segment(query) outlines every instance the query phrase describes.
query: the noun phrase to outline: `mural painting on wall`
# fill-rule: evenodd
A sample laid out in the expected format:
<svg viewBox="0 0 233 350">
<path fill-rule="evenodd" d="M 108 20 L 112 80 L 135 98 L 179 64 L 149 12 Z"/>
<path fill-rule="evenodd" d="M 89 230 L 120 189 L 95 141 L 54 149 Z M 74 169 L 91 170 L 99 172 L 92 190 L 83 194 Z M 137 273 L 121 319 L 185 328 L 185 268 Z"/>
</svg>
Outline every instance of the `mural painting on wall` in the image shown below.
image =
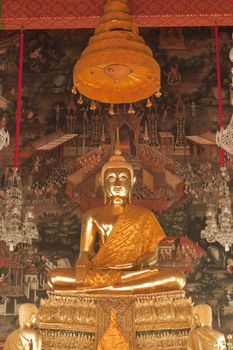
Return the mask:
<svg viewBox="0 0 233 350">
<path fill-rule="evenodd" d="M 215 143 L 215 133 L 219 129 L 217 80 L 214 37 L 211 28 L 180 28 L 150 29 L 141 29 L 141 34 L 152 49 L 161 67 L 162 77 L 162 97 L 152 99 L 153 106 L 146 106 L 145 101 L 134 105 L 135 113 L 128 113 L 129 105 L 114 107 L 113 113 L 108 105 L 97 104 L 97 110 L 90 110 L 90 101 L 72 94 L 72 70 L 75 62 L 87 44 L 92 30 L 31 31 L 25 32 L 25 44 L 20 146 L 20 171 L 25 205 L 33 206 L 40 240 L 30 248 L 19 246 L 11 253 L 4 242 L 0 242 L 0 319 L 4 318 L 0 331 L 0 342 L 14 328 L 18 308 L 21 303 L 28 301 L 37 303 L 46 296 L 46 278 L 48 271 L 56 266 L 72 266 L 78 254 L 82 213 L 90 207 L 101 205 L 103 200 L 98 178 L 101 167 L 111 154 L 115 140 L 115 130 L 119 127 L 122 152 L 133 165 L 137 178 L 133 194 L 133 204 L 153 209 L 168 236 L 160 245 L 158 265 L 163 266 L 177 266 L 187 273 L 187 291 L 195 302 L 212 304 L 216 325 L 227 334 L 233 332 L 233 250 L 226 251 L 218 243 L 209 243 L 200 237 L 206 222 L 205 215 L 208 201 L 218 199 L 219 150 Z M 4 212 L 7 185 L 13 164 L 15 137 L 15 114 L 17 94 L 17 75 L 19 35 L 14 32 L 2 32 L 0 36 L 0 113 L 0 197 L 1 213 Z M 229 101 L 229 85 L 231 81 L 229 53 L 231 46 L 231 28 L 221 28 L 220 35 L 221 70 L 224 126 L 230 122 L 232 111 Z M 231 179 L 233 174 L 233 160 L 226 155 L 228 169 Z M 228 184 L 232 195 L 232 180 Z"/>
</svg>

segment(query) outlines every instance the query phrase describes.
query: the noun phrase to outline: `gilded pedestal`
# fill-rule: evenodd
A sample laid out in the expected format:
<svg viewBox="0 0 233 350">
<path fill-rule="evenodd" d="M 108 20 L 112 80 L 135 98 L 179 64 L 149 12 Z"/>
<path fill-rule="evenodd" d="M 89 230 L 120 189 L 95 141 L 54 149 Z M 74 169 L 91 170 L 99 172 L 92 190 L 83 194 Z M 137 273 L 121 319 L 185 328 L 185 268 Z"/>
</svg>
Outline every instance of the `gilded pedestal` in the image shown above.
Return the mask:
<svg viewBox="0 0 233 350">
<path fill-rule="evenodd" d="M 184 291 L 175 291 L 173 292 L 166 292 L 154 293 L 143 295 L 117 295 L 119 296 L 107 295 L 74 294 L 67 292 L 62 294 L 50 292 L 48 300 L 44 300 L 41 304 L 38 317 L 38 323 L 43 335 L 43 350 L 59 349 L 96 350 L 99 341 L 107 328 L 109 324 L 112 309 L 116 309 L 117 315 L 118 323 L 124 336 L 127 340 L 131 349 L 136 350 L 178 349 L 182 350 L 186 348 L 187 336 L 189 331 L 193 324 L 192 301 L 186 297 Z"/>
</svg>

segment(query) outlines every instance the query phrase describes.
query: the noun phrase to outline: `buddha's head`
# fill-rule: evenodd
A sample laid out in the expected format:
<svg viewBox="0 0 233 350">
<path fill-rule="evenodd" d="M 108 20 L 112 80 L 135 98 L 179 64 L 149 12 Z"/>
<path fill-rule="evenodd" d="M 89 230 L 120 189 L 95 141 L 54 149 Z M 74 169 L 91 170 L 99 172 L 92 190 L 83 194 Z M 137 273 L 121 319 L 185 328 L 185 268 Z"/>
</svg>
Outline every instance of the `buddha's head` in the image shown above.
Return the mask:
<svg viewBox="0 0 233 350">
<path fill-rule="evenodd" d="M 112 199 L 117 199 L 131 202 L 130 201 L 131 193 L 134 184 L 136 180 L 131 164 L 127 162 L 125 158 L 121 155 L 121 151 L 119 145 L 119 130 L 118 128 L 114 154 L 107 163 L 105 163 L 102 169 L 101 174 L 101 184 L 103 188 L 105 197 L 105 202 Z"/>
<path fill-rule="evenodd" d="M 38 312 L 38 308 L 33 304 L 29 303 L 24 303 L 26 304 L 22 304 L 19 309 L 19 323 L 21 328 L 25 326 L 29 326 L 28 327 L 35 325 Z"/>
<path fill-rule="evenodd" d="M 211 305 L 205 304 L 199 304 L 194 307 L 194 315 L 196 318 L 198 322 L 201 326 L 212 326 L 212 321 L 213 319 L 212 314 L 212 310 L 210 306 Z"/>
</svg>

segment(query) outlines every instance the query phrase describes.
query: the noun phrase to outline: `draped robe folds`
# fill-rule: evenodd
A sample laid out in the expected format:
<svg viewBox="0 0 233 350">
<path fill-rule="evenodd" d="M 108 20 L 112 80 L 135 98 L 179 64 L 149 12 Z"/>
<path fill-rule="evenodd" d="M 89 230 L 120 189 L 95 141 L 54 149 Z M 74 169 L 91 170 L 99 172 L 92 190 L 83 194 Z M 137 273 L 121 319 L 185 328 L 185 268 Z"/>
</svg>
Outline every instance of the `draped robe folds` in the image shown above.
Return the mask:
<svg viewBox="0 0 233 350">
<path fill-rule="evenodd" d="M 196 329 L 190 332 L 188 339 L 187 350 L 217 350 L 219 349 L 218 344 L 218 339 L 222 337 L 223 338 L 224 338 L 223 334 L 215 330 L 208 326 L 203 326 L 201 327 Z"/>
<path fill-rule="evenodd" d="M 33 350 L 32 340 L 29 340 L 23 335 L 21 330 L 19 329 L 10 334 L 7 338 L 3 348 L 3 350 Z"/>
<path fill-rule="evenodd" d="M 119 217 L 110 234 L 106 241 L 100 248 L 97 254 L 91 259 L 91 268 L 87 275 L 86 280 L 87 285 L 94 287 L 113 285 L 117 283 L 121 278 L 123 272 L 119 270 L 110 269 L 116 266 L 130 263 L 135 264 L 140 257 L 142 257 L 148 253 L 153 253 L 161 240 L 165 237 L 163 230 L 156 218 L 150 210 L 131 205 L 127 205 L 122 213 Z"/>
<path fill-rule="evenodd" d="M 22 343 L 20 335 L 20 331 L 19 329 L 13 332 L 8 336 L 4 345 L 3 350 L 25 350 L 25 349 Z"/>
</svg>

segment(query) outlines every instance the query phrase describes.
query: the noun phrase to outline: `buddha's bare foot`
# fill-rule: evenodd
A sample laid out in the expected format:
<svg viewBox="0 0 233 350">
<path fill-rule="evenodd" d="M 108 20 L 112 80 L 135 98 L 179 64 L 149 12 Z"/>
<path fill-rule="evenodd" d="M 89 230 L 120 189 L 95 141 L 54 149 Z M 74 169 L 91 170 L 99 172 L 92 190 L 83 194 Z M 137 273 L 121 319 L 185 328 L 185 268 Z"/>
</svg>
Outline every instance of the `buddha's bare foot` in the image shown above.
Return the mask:
<svg viewBox="0 0 233 350">
<path fill-rule="evenodd" d="M 149 270 L 144 270 L 132 272 L 126 272 L 122 275 L 120 283 L 112 285 L 108 285 L 103 287 L 92 287 L 90 286 L 86 287 L 85 292 L 93 294 L 97 293 L 104 294 L 102 293 L 111 294 L 141 294 L 154 292 L 158 292 L 180 290 L 184 288 L 186 281 L 185 275 L 181 272 L 175 269 L 169 269 L 165 268 L 160 270 L 155 269 Z"/>
</svg>

